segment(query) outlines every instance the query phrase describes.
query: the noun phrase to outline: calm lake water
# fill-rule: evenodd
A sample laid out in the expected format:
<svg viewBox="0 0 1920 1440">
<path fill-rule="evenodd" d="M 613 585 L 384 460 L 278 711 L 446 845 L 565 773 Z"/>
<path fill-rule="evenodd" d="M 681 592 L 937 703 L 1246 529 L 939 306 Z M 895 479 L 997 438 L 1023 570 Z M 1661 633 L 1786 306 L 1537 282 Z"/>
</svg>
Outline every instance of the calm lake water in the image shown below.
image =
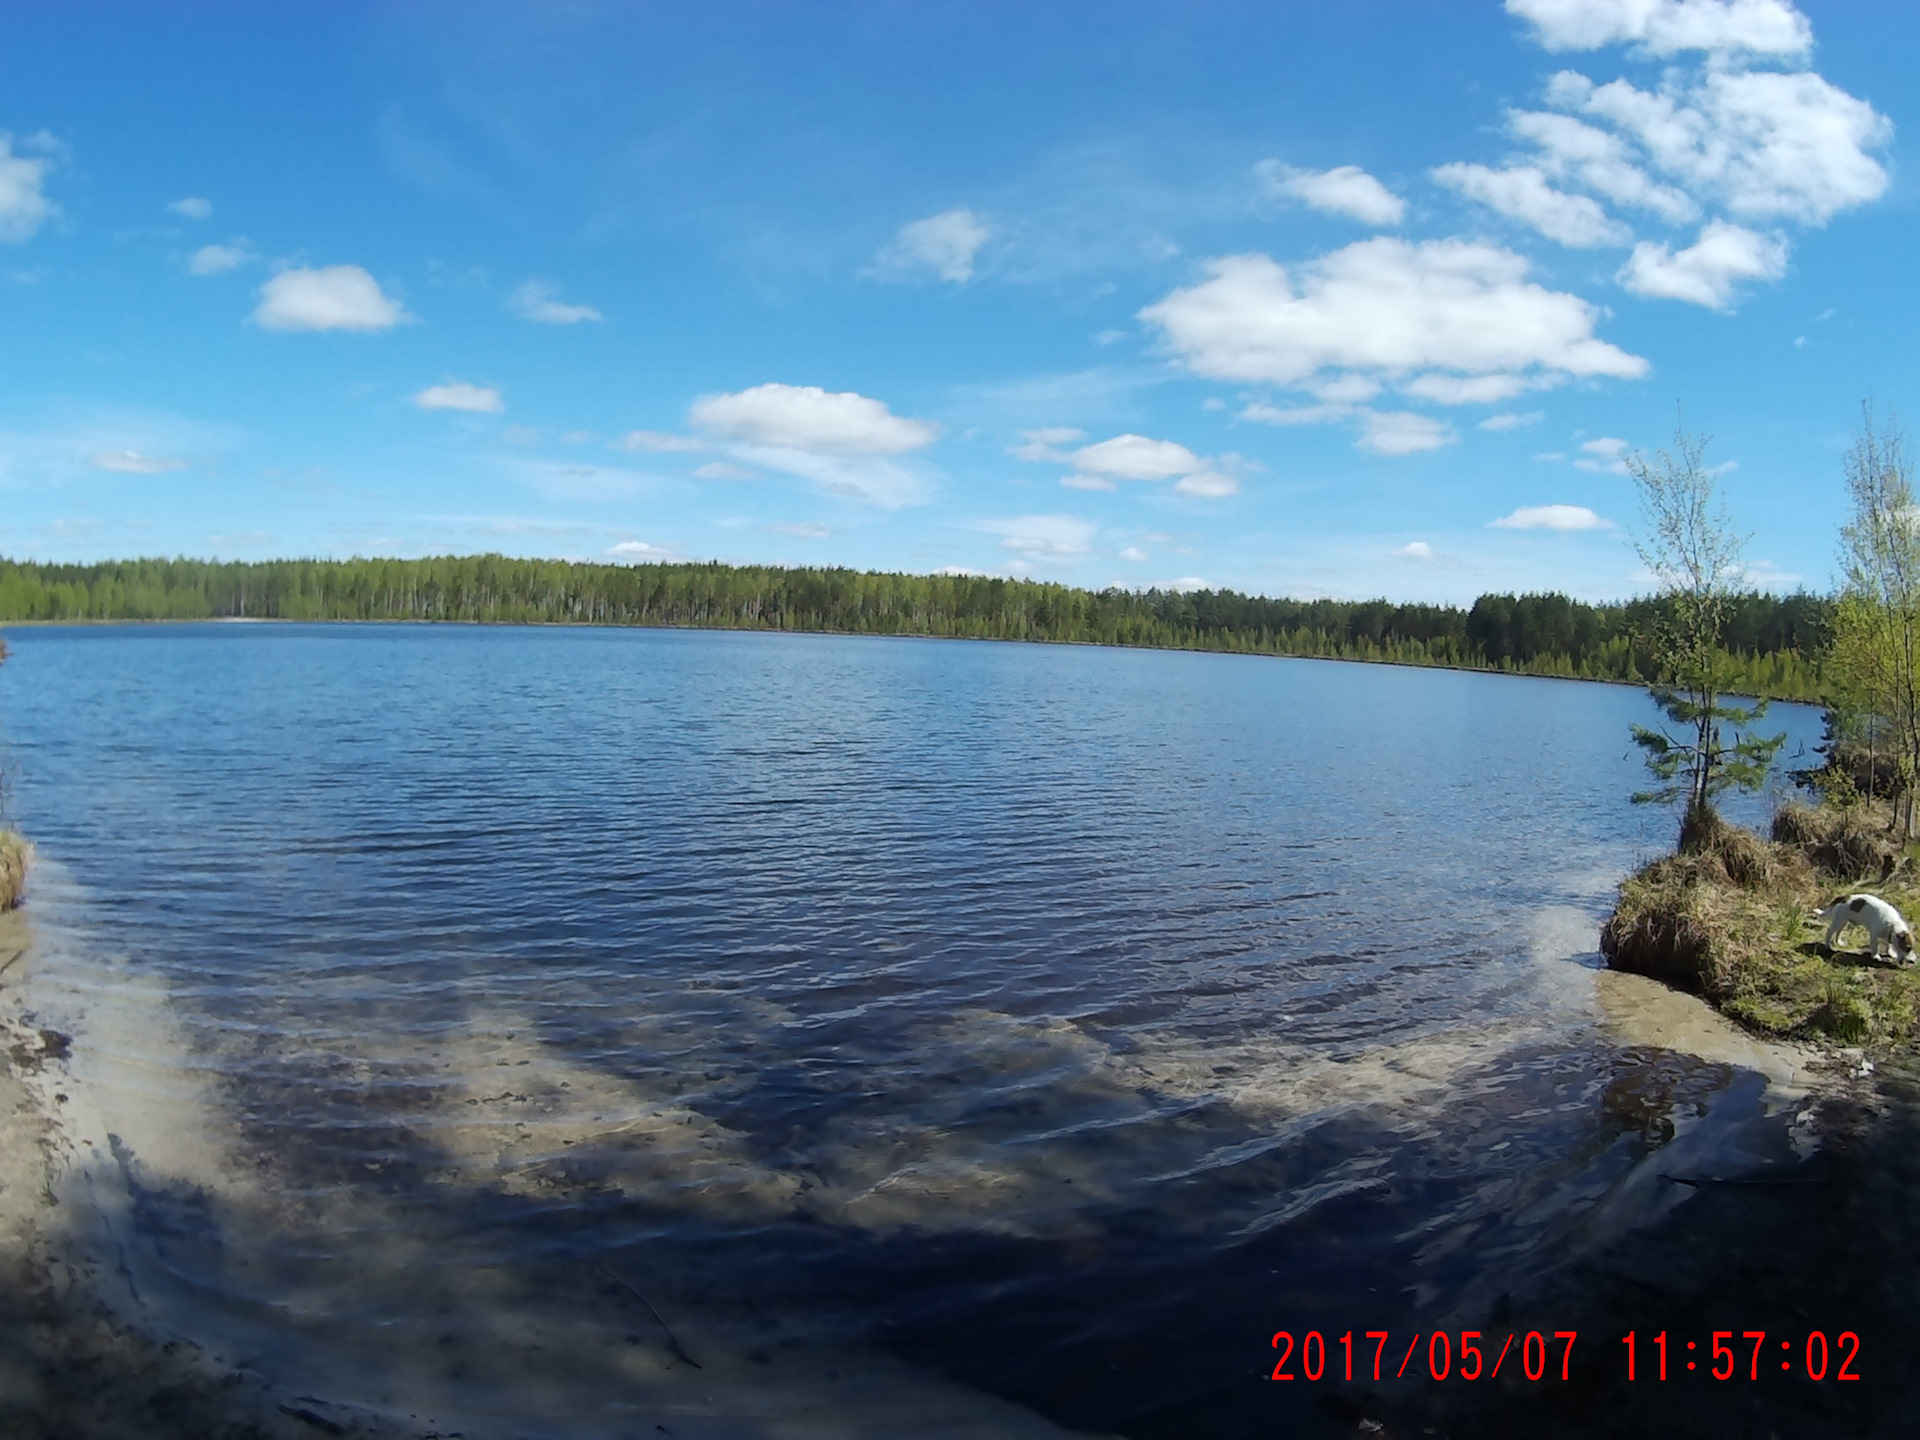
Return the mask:
<svg viewBox="0 0 1920 1440">
<path fill-rule="evenodd" d="M 0 707 L 10 818 L 39 845 L 32 1003 L 77 1040 L 67 1110 L 133 1305 L 245 1367 L 340 1404 L 426 1418 L 472 1435 L 1247 1434 L 1335 1425 L 1316 1392 L 1266 1383 L 1274 1330 L 1491 1328 L 1503 1294 L 1680 1198 L 1652 1172 L 1716 1156 L 1765 1100 L 1752 1070 L 1647 1044 L 1592 951 L 1617 878 L 1670 841 L 1674 817 L 1627 803 L 1646 780 L 1626 728 L 1653 715 L 1644 693 L 1621 687 L 1320 662 L 1049 646 L 700 632 L 238 625 L 11 630 Z M 1818 741 L 1817 712 L 1777 707 L 1790 752 Z"/>
</svg>

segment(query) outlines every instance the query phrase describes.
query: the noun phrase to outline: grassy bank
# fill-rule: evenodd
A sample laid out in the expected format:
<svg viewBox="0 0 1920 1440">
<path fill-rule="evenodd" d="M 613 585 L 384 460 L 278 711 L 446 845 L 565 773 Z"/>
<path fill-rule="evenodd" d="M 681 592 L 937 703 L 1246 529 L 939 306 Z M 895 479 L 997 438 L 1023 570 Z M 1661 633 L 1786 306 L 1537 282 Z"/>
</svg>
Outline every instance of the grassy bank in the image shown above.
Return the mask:
<svg viewBox="0 0 1920 1440">
<path fill-rule="evenodd" d="M 15 908 L 24 897 L 26 878 L 32 850 L 22 838 L 9 831 L 0 831 L 0 912 Z"/>
<path fill-rule="evenodd" d="M 1920 885 L 1912 861 L 1891 837 L 1891 815 L 1884 805 L 1863 802 L 1847 807 L 1788 804 L 1776 815 L 1770 838 L 1718 821 L 1690 847 L 1645 865 L 1623 882 L 1617 909 L 1602 931 L 1601 948 L 1613 968 L 1641 973 L 1704 997 L 1734 1019 L 1763 1034 L 1831 1040 L 1850 1045 L 1905 1046 L 1920 1038 L 1920 968 L 1866 957 L 1864 931 L 1843 934 L 1841 944 L 1856 948 L 1829 952 L 1814 916 L 1838 895 L 1859 889 L 1882 896 L 1909 917 L 1920 915 Z"/>
</svg>

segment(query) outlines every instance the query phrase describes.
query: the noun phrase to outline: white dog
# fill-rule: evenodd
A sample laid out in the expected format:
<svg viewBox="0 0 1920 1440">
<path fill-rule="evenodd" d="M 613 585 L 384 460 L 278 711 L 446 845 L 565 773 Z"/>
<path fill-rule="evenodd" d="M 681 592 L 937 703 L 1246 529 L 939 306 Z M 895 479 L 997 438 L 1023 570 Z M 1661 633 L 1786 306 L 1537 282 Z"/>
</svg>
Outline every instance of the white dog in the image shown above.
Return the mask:
<svg viewBox="0 0 1920 1440">
<path fill-rule="evenodd" d="M 1907 961 L 1913 957 L 1914 946 L 1912 933 L 1906 921 L 1893 905 L 1873 895 L 1861 893 L 1839 897 L 1815 918 L 1827 922 L 1826 947 L 1833 951 L 1841 934 L 1848 926 L 1857 924 L 1866 930 L 1870 942 L 1869 953 L 1877 958 L 1884 947 L 1890 947 L 1893 959 Z"/>
</svg>

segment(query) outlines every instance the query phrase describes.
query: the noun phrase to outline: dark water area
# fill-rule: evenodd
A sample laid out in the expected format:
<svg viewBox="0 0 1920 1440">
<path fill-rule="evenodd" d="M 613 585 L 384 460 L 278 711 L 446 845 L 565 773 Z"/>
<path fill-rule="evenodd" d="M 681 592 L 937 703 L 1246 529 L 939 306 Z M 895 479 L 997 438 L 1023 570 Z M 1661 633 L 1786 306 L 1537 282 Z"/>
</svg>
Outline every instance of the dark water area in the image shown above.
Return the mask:
<svg viewBox="0 0 1920 1440">
<path fill-rule="evenodd" d="M 135 1300 L 158 1320 L 341 1402 L 504 1434 L 1046 1434 L 1054 1427 L 1133 1436 L 1352 1433 L 1328 1390 L 1270 1384 L 1273 1331 L 1488 1329 L 1529 1279 L 1653 1219 L 1686 1196 L 1653 1169 L 1764 1160 L 1742 1123 L 1774 1104 L 1761 1059 L 1671 1047 L 1655 1000 L 1599 972 L 1594 940 L 1621 874 L 1670 843 L 1674 817 L 1627 801 L 1646 781 L 1627 727 L 1654 718 L 1644 693 L 1622 687 L 1324 662 L 1074 647 L 675 631 L 239 624 L 11 630 L 0 708 L 8 817 L 39 846 L 33 1003 L 74 1035 L 76 1166 L 103 1187 Z M 1818 712 L 1780 706 L 1788 754 L 1818 741 Z M 1757 796 L 1728 811 L 1759 824 L 1772 801 Z"/>
</svg>

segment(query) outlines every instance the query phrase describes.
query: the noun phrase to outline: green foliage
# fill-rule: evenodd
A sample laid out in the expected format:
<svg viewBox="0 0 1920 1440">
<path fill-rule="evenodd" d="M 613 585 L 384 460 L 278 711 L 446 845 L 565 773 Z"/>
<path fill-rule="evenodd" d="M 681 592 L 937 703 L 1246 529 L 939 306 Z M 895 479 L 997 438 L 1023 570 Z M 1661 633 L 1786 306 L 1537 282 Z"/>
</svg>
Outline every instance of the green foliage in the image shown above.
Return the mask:
<svg viewBox="0 0 1920 1440">
<path fill-rule="evenodd" d="M 1352 659 L 1638 682 L 1651 676 L 1655 662 L 1646 640 L 1662 609 L 1657 601 L 1594 607 L 1561 595 L 1484 595 L 1472 607 L 1266 598 L 1225 591 L 1090 591 L 1037 581 L 971 576 L 882 574 L 848 570 L 695 564 L 620 566 L 482 556 L 413 559 L 283 560 L 247 564 L 151 559 L 78 566 L 0 562 L 0 621 L 212 619 L 234 617 L 686 626 L 1078 642 Z M 1799 700 L 1818 699 L 1823 683 L 1815 645 L 1827 622 L 1827 601 L 1807 594 L 1784 597 L 1739 595 L 1728 611 L 1722 660 L 1733 691 Z"/>
<path fill-rule="evenodd" d="M 1764 717 L 1769 702 L 1763 698 L 1746 707 L 1727 704 L 1723 692 L 1704 705 L 1698 695 L 1655 684 L 1648 691 L 1670 722 L 1682 730 L 1684 739 L 1638 724 L 1629 727 L 1660 787 L 1631 796 L 1633 803 L 1670 803 L 1683 797 L 1710 802 L 1728 788 L 1759 791 L 1787 735 L 1755 736 L 1751 726 Z"/>
<path fill-rule="evenodd" d="M 1636 550 L 1659 581 L 1662 607 L 1653 617 L 1651 640 L 1656 669 L 1650 695 L 1684 738 L 1636 724 L 1630 730 L 1659 786 L 1631 797 L 1637 803 L 1685 801 L 1681 846 L 1709 827 L 1714 797 L 1729 787 L 1759 790 L 1786 736 L 1757 737 L 1750 728 L 1765 713 L 1765 698 L 1752 707 L 1729 706 L 1725 698 L 1733 683 L 1722 656 L 1728 616 L 1737 610 L 1745 537 L 1735 532 L 1716 483 L 1716 472 L 1703 463 L 1708 438 L 1688 435 L 1677 419 L 1673 449 L 1647 456 L 1636 453 L 1624 461 L 1641 499 L 1643 527 L 1635 539 Z"/>
</svg>

